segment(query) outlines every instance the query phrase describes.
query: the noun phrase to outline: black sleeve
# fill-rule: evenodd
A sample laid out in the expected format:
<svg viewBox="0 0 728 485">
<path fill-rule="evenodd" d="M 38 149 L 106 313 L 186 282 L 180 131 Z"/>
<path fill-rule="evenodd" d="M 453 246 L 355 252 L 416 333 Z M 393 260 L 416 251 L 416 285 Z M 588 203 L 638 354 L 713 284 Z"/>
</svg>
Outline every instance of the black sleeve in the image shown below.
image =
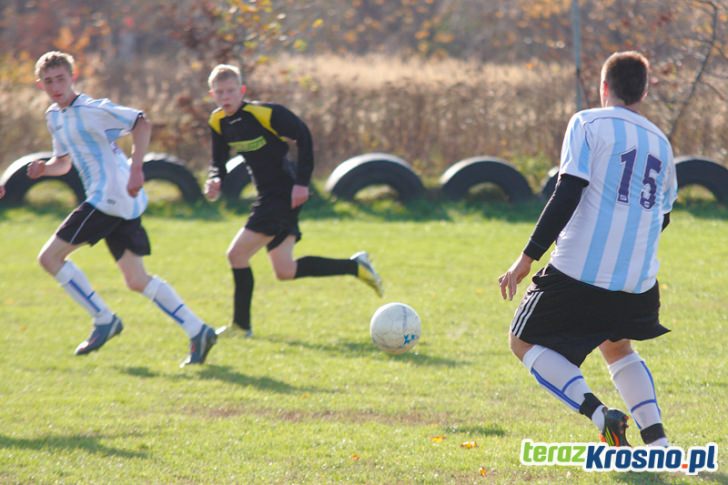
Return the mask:
<svg viewBox="0 0 728 485">
<path fill-rule="evenodd" d="M 562 174 L 559 179 L 554 192 L 543 210 L 528 243 L 522 252 L 537 261 L 547 251 L 571 218 L 581 199 L 582 190 L 589 184 L 586 180 L 570 175 Z"/>
<path fill-rule="evenodd" d="M 663 214 L 663 217 L 662 226 L 661 230 L 664 231 L 667 226 L 669 225 L 670 221 L 670 212 Z"/>
<path fill-rule="evenodd" d="M 271 126 L 280 135 L 295 141 L 297 146 L 298 151 L 297 170 L 295 183 L 298 185 L 309 185 L 313 169 L 314 162 L 313 155 L 313 143 L 310 131 L 306 124 L 297 116 L 285 107 L 280 105 L 271 104 L 270 106 L 273 110 L 271 117 Z"/>
<path fill-rule="evenodd" d="M 210 128 L 212 147 L 212 158 L 208 173 L 208 178 L 212 178 L 219 177 L 222 181 L 227 174 L 226 165 L 227 161 L 229 160 L 230 150 L 229 146 L 222 135 L 216 132 L 214 129 Z"/>
</svg>

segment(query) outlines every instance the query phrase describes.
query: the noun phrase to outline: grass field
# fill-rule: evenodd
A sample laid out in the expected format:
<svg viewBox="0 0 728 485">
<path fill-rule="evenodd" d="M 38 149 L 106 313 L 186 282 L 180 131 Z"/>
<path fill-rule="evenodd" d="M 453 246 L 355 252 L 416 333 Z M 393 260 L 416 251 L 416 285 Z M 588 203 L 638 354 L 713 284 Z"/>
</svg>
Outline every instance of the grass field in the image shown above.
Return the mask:
<svg viewBox="0 0 728 485">
<path fill-rule="evenodd" d="M 0 320 L 4 342 L 0 358 L 0 483 L 383 483 L 728 483 L 725 469 L 695 477 L 662 473 L 588 473 L 573 467 L 524 467 L 519 462 L 520 441 L 594 441 L 596 432 L 586 419 L 570 411 L 539 387 L 507 349 L 506 332 L 517 302 L 501 302 L 496 281 L 522 247 L 540 210 L 537 204 L 511 208 L 495 205 L 418 203 L 407 208 L 384 202 L 365 205 L 314 203 L 301 222 L 304 235 L 296 253 L 347 257 L 358 249 L 368 249 L 386 282 L 384 300 L 353 278 L 322 278 L 277 283 L 263 253 L 253 261 L 257 289 L 253 302 L 255 339 L 220 341 L 202 367 L 178 369 L 189 345 L 183 332 L 144 297 L 127 291 L 103 244 L 79 251 L 73 258 L 107 302 L 124 320 L 125 332 L 94 355 L 75 358 L 73 349 L 90 331 L 90 320 L 35 263 L 36 253 L 67 212 L 62 204 L 0 210 Z M 663 323 L 674 331 L 657 340 L 636 345 L 653 370 L 666 428 L 674 444 L 684 447 L 717 442 L 721 453 L 728 447 L 727 400 L 728 288 L 728 215 L 724 209 L 697 208 L 677 210 L 663 239 L 661 278 Z M 173 207 L 155 207 L 144 220 L 154 247 L 146 267 L 170 282 L 197 313 L 216 327 L 229 322 L 232 281 L 224 255 L 226 246 L 244 219 L 245 210 Z M 399 300 L 416 307 L 423 321 L 422 341 L 409 353 L 395 358 L 379 352 L 369 341 L 368 320 L 378 305 Z M 598 354 L 590 356 L 583 368 L 593 390 L 610 405 L 623 407 Z M 631 428 L 631 440 L 640 443 L 636 429 Z M 460 446 L 472 440 L 478 447 Z"/>
</svg>

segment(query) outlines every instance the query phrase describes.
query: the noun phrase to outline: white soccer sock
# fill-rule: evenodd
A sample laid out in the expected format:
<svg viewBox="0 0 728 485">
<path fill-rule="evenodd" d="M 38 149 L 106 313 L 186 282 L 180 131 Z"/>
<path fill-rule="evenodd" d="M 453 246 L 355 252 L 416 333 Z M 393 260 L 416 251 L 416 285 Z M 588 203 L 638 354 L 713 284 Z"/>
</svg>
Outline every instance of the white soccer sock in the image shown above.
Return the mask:
<svg viewBox="0 0 728 485">
<path fill-rule="evenodd" d="M 192 338 L 198 335 L 204 324 L 184 303 L 171 286 L 157 276 L 153 276 L 143 291 L 143 295 L 153 301 L 161 309 L 183 328 L 189 337 Z"/>
<path fill-rule="evenodd" d="M 608 366 L 613 383 L 619 392 L 629 411 L 638 427 L 642 429 L 661 422 L 661 413 L 657 401 L 653 379 L 648 368 L 637 352 L 633 352 Z"/>
<path fill-rule="evenodd" d="M 101 297 L 92 289 L 90 283 L 82 271 L 70 260 L 66 260 L 61 268 L 54 277 L 68 294 L 92 316 L 95 325 L 108 324 L 113 320 L 113 316 Z"/>
<path fill-rule="evenodd" d="M 602 432 L 604 428 L 605 420 L 605 412 L 606 406 L 600 405 L 594 412 L 590 418 L 600 432 Z"/>
<path fill-rule="evenodd" d="M 591 392 L 579 368 L 559 353 L 545 347 L 535 345 L 526 352 L 523 358 L 523 363 L 540 385 L 546 389 L 572 409 L 578 412 L 584 400 L 584 395 Z M 605 423 L 601 406 L 590 417 L 600 431 Z"/>
</svg>

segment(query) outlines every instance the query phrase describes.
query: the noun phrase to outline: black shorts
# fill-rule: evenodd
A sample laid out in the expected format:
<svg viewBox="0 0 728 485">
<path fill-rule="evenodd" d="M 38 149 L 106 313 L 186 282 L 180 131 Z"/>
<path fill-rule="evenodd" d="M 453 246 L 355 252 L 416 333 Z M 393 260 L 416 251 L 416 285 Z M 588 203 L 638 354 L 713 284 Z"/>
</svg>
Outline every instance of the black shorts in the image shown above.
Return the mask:
<svg viewBox="0 0 728 485">
<path fill-rule="evenodd" d="M 290 235 L 294 235 L 297 241 L 301 240 L 302 234 L 299 228 L 298 221 L 300 206 L 295 209 L 291 209 L 291 193 L 289 188 L 287 191 L 281 191 L 268 194 L 258 197 L 252 207 L 251 212 L 245 227 L 252 231 L 275 237 L 266 246 L 268 251 L 275 249 Z"/>
<path fill-rule="evenodd" d="M 540 345 L 556 351 L 578 366 L 582 364 L 588 354 L 606 340 L 617 341 L 622 339 L 645 340 L 657 337 L 670 331 L 659 323 L 659 288 L 657 283 L 649 290 L 640 294 L 606 290 L 574 279 L 562 273 L 552 266 L 548 265 L 535 275 L 514 316 L 511 326 L 511 333 L 528 343 Z"/>
<path fill-rule="evenodd" d="M 75 245 L 87 243 L 93 245 L 103 238 L 116 261 L 120 260 L 126 248 L 140 256 L 145 256 L 151 254 L 151 248 L 149 238 L 141 222 L 141 217 L 132 220 L 128 220 L 101 212 L 89 203 L 85 202 L 78 207 L 65 219 L 56 232 L 56 236 L 69 243 Z"/>
</svg>

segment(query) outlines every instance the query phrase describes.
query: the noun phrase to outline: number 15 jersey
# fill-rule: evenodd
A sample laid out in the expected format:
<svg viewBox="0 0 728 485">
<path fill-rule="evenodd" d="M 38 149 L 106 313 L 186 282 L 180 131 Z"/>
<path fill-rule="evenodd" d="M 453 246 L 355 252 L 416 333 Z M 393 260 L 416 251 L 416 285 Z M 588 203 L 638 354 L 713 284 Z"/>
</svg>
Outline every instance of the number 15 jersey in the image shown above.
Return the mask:
<svg viewBox="0 0 728 485">
<path fill-rule="evenodd" d="M 608 107 L 582 111 L 574 115 L 570 121 L 563 141 L 559 174 L 567 174 L 581 178 L 589 182 L 572 217 L 560 234 L 551 257 L 551 264 L 574 279 L 609 290 L 642 293 L 654 286 L 658 269 L 657 250 L 664 214 L 670 212 L 677 195 L 677 183 L 672 149 L 668 140 L 661 130 L 643 116 L 624 107 Z"/>
</svg>

